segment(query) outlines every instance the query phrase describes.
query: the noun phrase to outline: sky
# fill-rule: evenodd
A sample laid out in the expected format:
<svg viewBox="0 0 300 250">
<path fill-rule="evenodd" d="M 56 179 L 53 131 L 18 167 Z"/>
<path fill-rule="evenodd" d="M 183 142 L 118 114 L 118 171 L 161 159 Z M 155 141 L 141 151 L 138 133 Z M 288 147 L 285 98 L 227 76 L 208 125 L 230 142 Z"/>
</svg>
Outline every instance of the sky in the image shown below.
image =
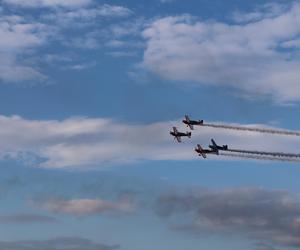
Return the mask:
<svg viewBox="0 0 300 250">
<path fill-rule="evenodd" d="M 183 132 L 190 130 L 181 121 L 185 115 L 211 123 L 297 131 L 300 127 L 299 111 L 300 105 L 300 1 L 230 0 L 109 0 L 0 0 L 0 249 L 11 250 L 134 250 L 197 249 L 218 250 L 291 250 L 300 248 L 300 209 L 299 162 L 263 161 L 209 155 L 205 161 L 193 151 L 198 142 L 205 148 L 212 138 L 232 148 L 293 153 L 299 153 L 300 137 L 201 127 L 192 130 L 192 139 L 184 138 L 182 143 L 176 143 L 168 133 L 174 125 Z"/>
</svg>

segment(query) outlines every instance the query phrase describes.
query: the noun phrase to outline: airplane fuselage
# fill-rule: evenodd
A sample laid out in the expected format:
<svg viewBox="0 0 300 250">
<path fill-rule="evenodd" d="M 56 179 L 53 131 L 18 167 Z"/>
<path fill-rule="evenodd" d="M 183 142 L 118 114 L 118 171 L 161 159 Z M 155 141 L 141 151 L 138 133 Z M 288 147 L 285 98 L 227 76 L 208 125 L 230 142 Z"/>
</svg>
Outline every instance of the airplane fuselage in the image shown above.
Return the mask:
<svg viewBox="0 0 300 250">
<path fill-rule="evenodd" d="M 174 136 L 175 138 L 175 140 L 176 138 L 178 142 L 181 142 L 181 137 L 187 137 L 191 138 L 191 132 L 185 132 L 187 133 L 182 132 L 179 132 L 176 127 L 175 128 L 174 126 L 172 131 L 170 131 L 170 135 Z"/>
<path fill-rule="evenodd" d="M 203 124 L 203 120 L 196 121 L 194 120 L 186 121 L 188 120 L 182 120 L 183 123 L 187 125 L 202 125 Z"/>
<path fill-rule="evenodd" d="M 189 137 L 192 135 L 190 133 L 176 132 L 171 131 L 170 133 L 172 136 L 179 137 Z"/>
<path fill-rule="evenodd" d="M 200 154 L 204 153 L 205 154 L 217 154 L 217 152 L 213 150 L 205 149 L 200 150 L 202 149 L 197 149 L 196 147 L 195 151 Z"/>
<path fill-rule="evenodd" d="M 188 116 L 186 115 L 184 120 L 181 121 L 188 126 L 188 128 L 189 126 L 192 131 L 194 128 L 193 126 L 196 125 L 203 125 L 203 120 L 190 120 Z"/>
<path fill-rule="evenodd" d="M 228 150 L 228 146 L 227 145 L 219 146 L 209 145 L 209 149 L 210 148 L 213 150 Z"/>
</svg>

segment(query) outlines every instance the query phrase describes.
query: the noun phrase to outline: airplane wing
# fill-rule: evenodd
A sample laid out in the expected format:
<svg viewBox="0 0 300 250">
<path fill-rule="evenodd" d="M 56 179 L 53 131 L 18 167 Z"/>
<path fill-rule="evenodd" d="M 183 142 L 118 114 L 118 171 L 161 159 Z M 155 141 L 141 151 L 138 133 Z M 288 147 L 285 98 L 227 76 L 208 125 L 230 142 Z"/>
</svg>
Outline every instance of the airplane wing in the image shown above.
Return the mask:
<svg viewBox="0 0 300 250">
<path fill-rule="evenodd" d="M 178 131 L 176 127 L 175 127 L 173 127 L 174 134 L 175 132 L 177 135 Z"/>
<path fill-rule="evenodd" d="M 188 115 L 185 115 L 185 120 L 188 127 L 192 130 L 193 130 L 193 124 L 192 126 L 191 121 Z"/>
<path fill-rule="evenodd" d="M 201 155 L 205 160 L 207 158 L 206 154 L 202 152 Z"/>
<path fill-rule="evenodd" d="M 200 155 L 205 159 L 207 157 L 206 154 L 205 154 L 203 149 L 199 143 L 197 146 L 198 147 L 199 155 L 200 157 Z"/>
<path fill-rule="evenodd" d="M 185 118 L 188 123 L 190 122 L 189 116 L 187 115 L 185 115 Z"/>
</svg>

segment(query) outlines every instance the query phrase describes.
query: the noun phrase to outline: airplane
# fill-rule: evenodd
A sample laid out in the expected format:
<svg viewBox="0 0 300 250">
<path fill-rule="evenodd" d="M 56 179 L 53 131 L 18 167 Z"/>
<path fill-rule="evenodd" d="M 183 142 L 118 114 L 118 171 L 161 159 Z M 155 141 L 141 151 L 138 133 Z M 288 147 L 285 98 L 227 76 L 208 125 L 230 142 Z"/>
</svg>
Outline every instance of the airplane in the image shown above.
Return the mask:
<svg viewBox="0 0 300 250">
<path fill-rule="evenodd" d="M 194 129 L 193 125 L 203 125 L 203 120 L 197 120 L 199 121 L 195 120 L 189 120 L 191 119 L 187 116 L 189 115 L 185 115 L 185 119 L 181 121 L 185 124 L 192 130 Z"/>
<path fill-rule="evenodd" d="M 218 152 L 219 150 L 223 150 L 224 151 L 228 150 L 228 145 L 226 145 L 220 146 L 216 144 L 216 143 L 212 138 L 211 141 L 212 145 L 209 145 L 209 149 L 210 148 L 215 151 Z"/>
<path fill-rule="evenodd" d="M 179 132 L 176 127 L 173 127 L 173 131 L 170 131 L 170 133 L 173 137 L 174 135 L 174 139 L 177 139 L 178 142 L 181 142 L 181 137 L 186 137 L 191 138 L 191 132 L 185 132 L 187 133 Z"/>
<path fill-rule="evenodd" d="M 218 155 L 218 150 L 212 149 L 203 149 L 200 144 L 197 144 L 197 148 L 196 146 L 195 151 L 200 155 L 198 156 L 202 156 L 204 159 L 207 158 L 207 154 L 214 154 Z"/>
</svg>

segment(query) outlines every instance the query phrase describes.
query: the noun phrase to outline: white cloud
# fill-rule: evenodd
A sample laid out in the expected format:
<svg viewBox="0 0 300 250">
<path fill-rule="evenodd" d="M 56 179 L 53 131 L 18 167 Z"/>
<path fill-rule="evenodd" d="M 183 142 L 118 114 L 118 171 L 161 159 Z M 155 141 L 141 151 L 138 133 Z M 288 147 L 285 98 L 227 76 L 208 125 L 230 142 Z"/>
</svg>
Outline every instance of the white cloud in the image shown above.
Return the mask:
<svg viewBox="0 0 300 250">
<path fill-rule="evenodd" d="M 118 48 L 122 47 L 126 45 L 124 41 L 118 40 L 117 39 L 114 39 L 110 40 L 110 41 L 106 43 L 106 46 L 113 48 Z"/>
<path fill-rule="evenodd" d="M 242 23 L 257 21 L 268 18 L 274 18 L 281 15 L 283 12 L 287 11 L 289 7 L 291 7 L 289 3 L 284 4 L 274 3 L 271 3 L 273 2 L 262 5 L 258 5 L 253 12 L 246 13 L 237 11 L 233 13 L 233 20 L 237 22 Z"/>
<path fill-rule="evenodd" d="M 1 38 L 0 43 L 0 49 L 2 52 L 7 51 L 15 51 L 19 49 L 23 49 L 29 47 L 39 45 L 43 42 L 43 31 L 45 27 L 41 24 L 37 23 L 24 23 L 23 17 L 17 16 L 5 16 L 0 18 L 0 34 Z"/>
<path fill-rule="evenodd" d="M 0 82 L 10 83 L 13 82 L 29 82 L 44 81 L 48 79 L 42 72 L 34 58 L 37 58 L 36 54 L 39 48 L 58 42 L 68 47 L 84 49 L 98 49 L 102 41 L 101 35 L 96 25 L 100 18 L 110 19 L 111 18 L 126 17 L 132 14 L 131 10 L 125 7 L 121 6 L 105 4 L 99 5 L 86 6 L 89 1 L 84 0 L 70 1 L 34 1 L 6 0 L 6 4 L 16 4 L 29 7 L 50 6 L 80 6 L 83 8 L 73 9 L 57 8 L 47 10 L 40 15 L 38 14 L 34 19 L 27 15 L 22 16 L 13 14 L 7 15 L 1 15 L 0 20 Z M 79 36 L 74 35 L 68 36 L 65 35 L 66 30 L 72 30 L 75 26 L 77 30 L 86 25 L 91 25 L 89 31 L 83 29 Z M 64 65 L 65 68 L 84 69 L 88 65 L 81 61 L 77 61 L 70 65 Z M 64 51 L 59 56 L 64 57 Z"/>
<path fill-rule="evenodd" d="M 98 18 L 110 18 L 125 17 L 130 16 L 133 12 L 129 9 L 125 7 L 116 5 L 103 4 L 101 5 L 79 9 L 71 10 L 65 11 L 67 10 L 58 10 L 52 13 L 45 15 L 43 19 L 59 23 L 61 25 L 68 25 L 66 26 L 72 25 L 72 27 L 77 20 L 79 25 L 83 25 L 90 21 L 94 20 Z"/>
<path fill-rule="evenodd" d="M 88 36 L 82 37 L 80 37 L 72 39 L 71 40 L 70 42 L 65 42 L 65 45 L 68 45 L 76 48 L 85 49 L 95 49 L 99 47 L 99 41 L 95 37 L 87 35 Z"/>
<path fill-rule="evenodd" d="M 300 77 L 299 69 L 300 65 L 300 60 L 296 51 L 285 51 L 277 49 L 285 42 L 289 41 L 300 35 L 300 4 L 294 3 L 290 9 L 281 11 L 274 17 L 265 17 L 257 21 L 250 21 L 245 24 L 230 24 L 213 21 L 198 21 L 195 17 L 187 16 L 177 16 L 162 18 L 155 21 L 143 31 L 143 35 L 147 42 L 147 47 L 144 52 L 143 67 L 163 77 L 174 81 L 191 82 L 199 84 L 229 86 L 255 96 L 259 94 L 272 96 L 278 102 L 298 101 L 300 97 L 299 81 Z"/>
<path fill-rule="evenodd" d="M 24 81 L 35 80 L 37 80 L 41 81 L 46 80 L 46 75 L 45 77 L 42 73 L 30 66 L 18 61 L 16 57 L 8 54 L 6 53 L 0 53 L 0 81 L 8 82 L 13 83 Z"/>
<path fill-rule="evenodd" d="M 173 0 L 160 0 L 161 3 L 169 3 L 175 1 Z"/>
<path fill-rule="evenodd" d="M 72 8 L 85 6 L 90 4 L 94 1 L 90 0 L 3 0 L 3 2 L 8 4 L 17 6 L 31 8 L 50 7 L 67 7 Z"/>
<path fill-rule="evenodd" d="M 109 34 L 112 36 L 109 38 L 114 39 L 129 36 L 131 36 L 140 37 L 141 33 L 142 30 L 144 29 L 146 21 L 142 18 L 141 19 L 137 19 L 133 21 L 129 21 L 117 24 L 111 25 L 109 28 Z"/>
<path fill-rule="evenodd" d="M 0 38 L 1 36 L 0 45 L 0 80 L 7 82 L 14 82 L 35 79 L 45 79 L 45 77 L 37 70 L 32 67 L 32 66 L 25 63 L 19 58 L 19 54 L 20 55 L 26 54 L 26 51 L 40 46 L 45 43 L 47 38 L 52 31 L 49 27 L 45 25 L 40 23 L 36 23 L 28 22 L 21 16 L 12 15 L 10 16 L 4 16 L 0 17 Z"/>
<path fill-rule="evenodd" d="M 137 56 L 137 53 L 133 51 L 113 51 L 108 53 L 107 54 L 109 55 L 116 58 L 125 57 L 133 57 Z"/>
<path fill-rule="evenodd" d="M 282 43 L 281 46 L 284 48 L 300 48 L 300 39 L 296 40 L 298 39 L 294 40 L 290 40 Z"/>
<path fill-rule="evenodd" d="M 284 136 L 274 136 L 249 132 L 241 132 L 201 127 L 194 131 L 191 139 L 183 140 L 182 144 L 175 143 L 169 134 L 172 125 L 177 125 L 180 130 L 184 131 L 188 129 L 179 123 L 169 122 L 156 123 L 145 125 L 138 125 L 128 124 L 108 119 L 98 118 L 93 119 L 85 118 L 72 118 L 60 121 L 54 120 L 45 121 L 24 119 L 18 116 L 8 117 L 0 115 L 0 154 L 2 158 L 8 157 L 22 161 L 28 162 L 36 166 L 50 168 L 81 168 L 81 169 L 106 167 L 112 165 L 135 163 L 144 160 L 201 160 L 194 151 L 194 146 L 199 143 L 206 147 L 212 137 L 221 144 L 227 144 L 231 147 L 252 150 L 275 151 L 287 151 L 295 154 L 300 145 L 299 138 Z M 213 159 L 222 159 L 221 157 L 209 156 Z M 37 157 L 39 163 L 32 161 Z"/>
<path fill-rule="evenodd" d="M 52 199 L 43 201 L 36 203 L 36 205 L 48 211 L 55 213 L 62 213 L 81 216 L 84 215 L 89 215 L 107 213 L 107 212 L 112 213 L 117 213 L 124 214 L 131 213 L 135 210 L 133 201 L 128 197 L 124 197 L 116 202 L 108 201 L 101 199 L 74 199 L 70 200 L 56 199 Z"/>
<path fill-rule="evenodd" d="M 106 36 L 107 40 L 104 45 L 110 50 L 106 54 L 116 58 L 125 57 L 136 57 L 140 53 L 141 53 L 145 46 L 144 42 L 141 38 L 141 33 L 145 25 L 146 20 L 142 19 L 137 19 L 133 21 L 129 21 L 117 24 L 111 25 L 108 29 Z"/>
<path fill-rule="evenodd" d="M 137 126 L 122 124 L 106 119 L 95 119 L 73 118 L 62 121 L 34 121 L 23 119 L 17 116 L 11 117 L 2 116 L 0 119 L 0 127 L 4 127 L 0 134 L 1 140 L 8 142 L 0 146 L 0 151 L 3 156 L 8 155 L 12 157 L 18 157 L 20 152 L 27 152 L 35 154 L 49 160 L 41 164 L 46 167 L 56 167 L 79 166 L 101 164 L 132 162 L 146 157 L 148 149 L 153 153 L 157 150 L 153 149 L 153 139 L 147 140 L 151 131 L 157 132 L 162 125 L 156 124 L 145 126 Z M 169 138 L 167 133 L 164 138 Z M 165 131 L 160 132 L 163 135 Z"/>
<path fill-rule="evenodd" d="M 95 67 L 97 63 L 95 62 L 88 62 L 84 63 L 72 65 L 69 67 L 68 68 L 68 69 L 80 71 L 81 70 L 83 70 L 94 67 L 94 65 Z"/>
</svg>

